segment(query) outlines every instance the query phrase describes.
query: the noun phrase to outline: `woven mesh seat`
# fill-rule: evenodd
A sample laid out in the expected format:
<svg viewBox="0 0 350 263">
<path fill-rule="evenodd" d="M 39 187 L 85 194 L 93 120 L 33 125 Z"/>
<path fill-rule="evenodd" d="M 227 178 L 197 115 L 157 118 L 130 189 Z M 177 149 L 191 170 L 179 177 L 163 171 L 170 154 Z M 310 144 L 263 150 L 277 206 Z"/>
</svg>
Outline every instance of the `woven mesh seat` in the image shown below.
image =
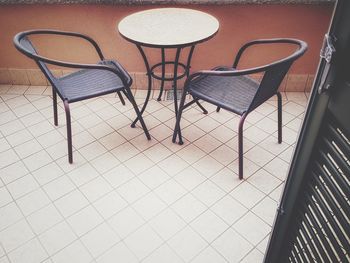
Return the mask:
<svg viewBox="0 0 350 263">
<path fill-rule="evenodd" d="M 181 99 L 178 113 L 173 135 L 172 141 L 175 142 L 178 135 L 179 139 L 179 144 L 183 144 L 180 125 L 181 118 L 183 110 L 199 100 L 203 100 L 208 102 L 217 106 L 217 113 L 222 108 L 235 113 L 241 116 L 238 128 L 239 179 L 243 179 L 243 125 L 247 115 L 266 101 L 273 96 L 277 94 L 278 134 L 278 142 L 282 143 L 282 102 L 280 93 L 278 91 L 280 84 L 294 61 L 305 53 L 307 46 L 305 42 L 295 39 L 261 39 L 248 42 L 239 49 L 232 67 L 217 67 L 211 70 L 204 70 L 196 72 L 190 75 L 186 81 L 183 94 Z M 263 66 L 240 70 L 238 64 L 243 53 L 248 47 L 263 44 L 284 44 L 297 46 L 297 48 L 291 55 Z M 248 76 L 257 73 L 262 73 L 262 81 L 258 82 Z M 192 95 L 193 100 L 185 104 L 187 94 Z"/>
<path fill-rule="evenodd" d="M 259 83 L 247 76 L 227 76 L 225 77 L 208 75 L 197 79 L 189 84 L 188 90 L 190 94 L 199 99 L 215 104 L 220 104 L 221 107 L 225 109 L 233 112 L 240 115 L 247 111 L 259 87 Z M 235 70 L 232 68 L 227 68 L 222 67 L 215 69 L 220 71 L 231 70 Z"/>
<path fill-rule="evenodd" d="M 30 30 L 32 31 L 20 32 L 14 38 L 14 43 L 16 48 L 22 53 L 35 61 L 52 86 L 53 107 L 54 119 L 54 124 L 58 126 L 57 93 L 63 101 L 66 116 L 68 151 L 68 156 L 69 164 L 73 162 L 72 138 L 71 123 L 71 117 L 69 103 L 75 102 L 103 95 L 116 92 L 122 104 L 126 105 L 121 93 L 123 93 L 131 103 L 140 122 L 143 130 L 148 140 L 150 140 L 150 135 L 135 101 L 130 88 L 132 81 L 130 76 L 117 61 L 110 60 L 106 60 L 103 55 L 101 50 L 96 42 L 88 36 L 78 33 L 53 30 Z M 52 35 L 68 37 L 73 37 L 85 40 L 94 47 L 96 52 L 100 59 L 99 63 L 93 64 L 88 64 L 74 63 L 51 59 L 40 55 L 35 48 L 28 37 L 33 35 L 42 35 L 48 37 Z M 62 67 L 78 69 L 78 70 L 62 77 L 55 77 L 47 65 L 48 64 Z"/>
<path fill-rule="evenodd" d="M 66 99 L 70 102 L 74 102 L 114 92 L 124 89 L 124 86 L 122 81 L 117 75 L 110 71 L 95 69 L 83 69 L 68 75 L 58 78 L 56 83 L 57 91 L 62 99 Z M 112 61 L 103 61 L 109 66 L 113 66 L 116 68 Z"/>
</svg>

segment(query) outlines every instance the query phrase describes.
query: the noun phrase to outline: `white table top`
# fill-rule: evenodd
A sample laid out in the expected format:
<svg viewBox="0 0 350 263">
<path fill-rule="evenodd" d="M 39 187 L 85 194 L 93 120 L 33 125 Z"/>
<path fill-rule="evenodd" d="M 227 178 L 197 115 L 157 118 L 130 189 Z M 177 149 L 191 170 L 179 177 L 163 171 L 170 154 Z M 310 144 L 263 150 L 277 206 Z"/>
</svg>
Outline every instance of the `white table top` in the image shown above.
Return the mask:
<svg viewBox="0 0 350 263">
<path fill-rule="evenodd" d="M 163 47 L 189 45 L 204 41 L 212 37 L 219 30 L 219 23 L 217 19 L 211 15 L 197 10 L 180 8 L 158 8 L 139 12 L 130 15 L 121 20 L 118 25 L 118 29 L 121 35 L 130 41 L 147 46 L 156 46 Z"/>
</svg>

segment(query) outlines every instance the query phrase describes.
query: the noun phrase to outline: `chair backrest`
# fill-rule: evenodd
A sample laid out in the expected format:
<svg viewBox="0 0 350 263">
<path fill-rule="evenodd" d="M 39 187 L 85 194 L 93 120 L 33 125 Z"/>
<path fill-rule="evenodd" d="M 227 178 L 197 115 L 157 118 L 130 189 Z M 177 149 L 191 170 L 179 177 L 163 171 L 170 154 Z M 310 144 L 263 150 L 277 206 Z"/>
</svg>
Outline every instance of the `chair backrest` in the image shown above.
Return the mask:
<svg viewBox="0 0 350 263">
<path fill-rule="evenodd" d="M 283 59 L 281 59 L 270 64 L 266 68 L 258 90 L 254 97 L 252 102 L 248 109 L 248 112 L 252 111 L 277 93 L 279 87 L 287 73 L 294 61 L 300 57 L 306 52 L 307 48 L 307 44 L 301 40 L 293 39 L 273 39 L 267 40 L 258 44 L 270 44 L 275 43 L 290 44 L 294 45 L 298 47 L 291 55 Z"/>
<path fill-rule="evenodd" d="M 14 43 L 16 48 L 22 53 L 36 62 L 41 70 L 47 78 L 51 83 L 52 86 L 55 81 L 57 80 L 48 67 L 46 63 L 39 59 L 37 55 L 39 55 L 36 49 L 33 44 L 28 37 L 31 34 L 36 34 L 36 32 L 34 31 L 28 31 L 26 32 L 22 32 L 17 34 L 14 39 Z M 38 33 L 39 35 L 39 30 Z"/>
</svg>

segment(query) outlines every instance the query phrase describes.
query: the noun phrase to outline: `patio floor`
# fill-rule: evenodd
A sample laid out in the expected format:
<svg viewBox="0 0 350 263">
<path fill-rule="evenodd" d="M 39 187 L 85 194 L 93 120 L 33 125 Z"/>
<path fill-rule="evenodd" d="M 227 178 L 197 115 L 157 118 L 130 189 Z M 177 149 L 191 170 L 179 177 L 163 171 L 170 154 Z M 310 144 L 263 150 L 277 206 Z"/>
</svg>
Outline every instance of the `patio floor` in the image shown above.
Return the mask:
<svg viewBox="0 0 350 263">
<path fill-rule="evenodd" d="M 174 116 L 172 101 L 150 101 L 144 117 L 152 137 L 152 141 L 147 141 L 140 127 L 130 129 L 130 124 L 135 115 L 129 103 L 123 107 L 114 95 L 72 104 L 74 161 L 73 165 L 68 164 L 67 155 L 65 116 L 60 103 L 59 128 L 53 125 L 52 103 L 49 87 L 4 86 L 0 87 L 0 263 L 69 262 L 127 263 L 131 262 L 158 263 L 192 262 L 198 263 L 245 262 L 262 262 L 279 198 L 307 101 L 307 93 L 283 93 L 283 144 L 277 144 L 276 101 L 270 100 L 247 117 L 244 134 L 245 180 L 237 180 L 237 127 L 239 119 L 233 114 L 223 111 L 216 113 L 215 108 L 207 104 L 203 104 L 210 112 L 206 117 L 194 106 L 184 113 L 182 125 L 185 144 L 181 146 L 171 143 Z M 144 91 L 137 91 L 136 96 L 139 103 L 143 103 Z"/>
</svg>

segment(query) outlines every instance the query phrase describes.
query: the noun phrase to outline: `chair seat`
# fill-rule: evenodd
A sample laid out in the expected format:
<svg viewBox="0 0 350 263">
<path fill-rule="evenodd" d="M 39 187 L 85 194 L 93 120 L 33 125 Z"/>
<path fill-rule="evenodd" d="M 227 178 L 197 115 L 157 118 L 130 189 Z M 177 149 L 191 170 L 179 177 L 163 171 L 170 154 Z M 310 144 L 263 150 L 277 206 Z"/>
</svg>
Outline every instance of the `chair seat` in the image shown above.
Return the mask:
<svg viewBox="0 0 350 263">
<path fill-rule="evenodd" d="M 112 72 L 106 70 L 92 69 L 83 69 L 57 79 L 56 82 L 57 91 L 63 100 L 67 99 L 69 103 L 87 99 L 106 94 L 115 92 L 124 88 L 122 81 L 117 75 Z M 113 62 L 114 61 L 104 61 L 99 64 L 105 64 L 117 68 Z"/>
<path fill-rule="evenodd" d="M 204 100 L 240 115 L 246 112 L 254 97 L 260 84 L 253 79 L 247 76 L 229 76 L 225 77 L 221 76 L 212 76 L 208 75 L 203 77 L 200 77 L 192 82 L 189 87 L 189 93 L 196 98 Z M 224 67 L 214 69 L 219 71 L 231 70 L 235 70 L 234 68 Z"/>
</svg>

